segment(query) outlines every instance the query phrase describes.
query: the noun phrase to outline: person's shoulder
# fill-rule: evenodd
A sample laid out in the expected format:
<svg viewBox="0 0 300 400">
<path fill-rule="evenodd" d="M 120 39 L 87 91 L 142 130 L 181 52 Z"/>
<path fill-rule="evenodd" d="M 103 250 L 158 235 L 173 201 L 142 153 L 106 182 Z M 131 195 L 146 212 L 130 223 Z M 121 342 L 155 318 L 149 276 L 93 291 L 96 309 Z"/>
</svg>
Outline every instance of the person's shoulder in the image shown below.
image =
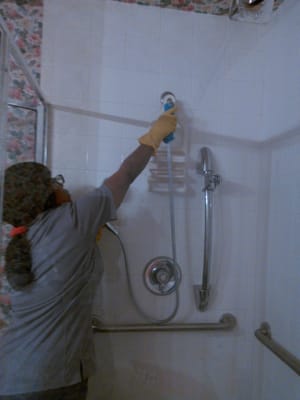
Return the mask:
<svg viewBox="0 0 300 400">
<path fill-rule="evenodd" d="M 60 221 L 63 219 L 67 218 L 68 215 L 70 215 L 72 207 L 72 203 L 71 202 L 69 203 L 65 203 L 59 206 L 52 208 L 46 210 L 38 215 L 32 223 L 30 227 L 33 228 L 42 225 L 52 224 L 53 222 Z"/>
<path fill-rule="evenodd" d="M 102 184 L 92 189 L 90 189 L 85 192 L 78 194 L 78 196 L 74 197 L 73 201 L 73 205 L 82 200 L 92 198 L 102 198 L 100 197 L 107 198 L 111 198 L 112 200 L 112 193 L 110 188 L 103 182 Z"/>
</svg>

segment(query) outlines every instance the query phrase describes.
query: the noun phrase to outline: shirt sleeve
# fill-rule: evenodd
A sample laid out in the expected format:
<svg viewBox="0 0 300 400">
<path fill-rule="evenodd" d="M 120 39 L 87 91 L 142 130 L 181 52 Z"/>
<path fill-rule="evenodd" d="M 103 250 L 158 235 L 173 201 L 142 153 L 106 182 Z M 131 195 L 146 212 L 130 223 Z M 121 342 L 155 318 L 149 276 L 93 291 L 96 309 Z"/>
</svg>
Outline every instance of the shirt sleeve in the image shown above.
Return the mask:
<svg viewBox="0 0 300 400">
<path fill-rule="evenodd" d="M 100 227 L 104 225 L 107 222 L 116 219 L 116 210 L 110 189 L 103 183 L 100 187 L 80 197 L 76 200 L 72 202 L 72 216 L 75 226 L 79 231 L 79 232 L 85 236 L 89 236 L 96 237 Z"/>
</svg>

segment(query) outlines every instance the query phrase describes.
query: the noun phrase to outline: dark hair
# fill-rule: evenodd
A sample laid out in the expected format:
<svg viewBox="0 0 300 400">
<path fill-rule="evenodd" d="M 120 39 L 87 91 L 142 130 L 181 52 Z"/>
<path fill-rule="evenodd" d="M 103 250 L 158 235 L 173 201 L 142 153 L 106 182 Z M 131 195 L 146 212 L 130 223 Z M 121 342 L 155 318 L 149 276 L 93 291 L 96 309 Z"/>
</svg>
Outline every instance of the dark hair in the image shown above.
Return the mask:
<svg viewBox="0 0 300 400">
<path fill-rule="evenodd" d="M 23 163 L 15 164 L 5 170 L 3 210 L 3 221 L 16 227 L 20 226 L 24 226 L 28 227 L 40 213 L 53 206 L 54 198 L 50 170 L 45 166 L 35 162 L 27 162 Z M 9 283 L 13 289 L 20 290 L 30 283 L 34 280 L 34 276 L 31 270 L 32 259 L 31 254 L 31 244 L 27 237 L 26 232 L 13 237 L 8 244 L 5 255 L 5 272 Z"/>
<path fill-rule="evenodd" d="M 21 234 L 23 235 L 18 235 L 12 238 L 8 245 L 6 249 L 5 257 L 6 269 L 5 267 L 6 275 L 7 279 L 12 288 L 16 290 L 21 290 L 25 286 L 32 282 L 34 278 L 33 274 L 31 271 L 31 246 L 29 241 L 26 236 L 26 234 Z"/>
</svg>

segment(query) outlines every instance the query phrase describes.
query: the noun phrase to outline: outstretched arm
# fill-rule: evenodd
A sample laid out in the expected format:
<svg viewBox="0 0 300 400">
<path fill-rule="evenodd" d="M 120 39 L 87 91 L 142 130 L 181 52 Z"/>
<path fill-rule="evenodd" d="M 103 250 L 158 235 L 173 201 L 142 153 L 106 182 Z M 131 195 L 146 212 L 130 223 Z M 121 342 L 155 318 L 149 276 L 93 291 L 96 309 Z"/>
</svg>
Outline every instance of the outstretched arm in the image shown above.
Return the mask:
<svg viewBox="0 0 300 400">
<path fill-rule="evenodd" d="M 152 156 L 156 151 L 163 139 L 176 129 L 176 122 L 175 109 L 173 108 L 162 114 L 146 134 L 139 138 L 140 145 L 127 157 L 121 165 L 118 171 L 104 181 L 107 187 L 111 190 L 116 208 L 118 208 L 123 200 L 126 193 L 130 185 L 144 169 Z"/>
<path fill-rule="evenodd" d="M 105 183 L 110 190 L 111 190 L 116 208 L 118 208 L 123 200 L 126 193 L 130 185 L 141 172 L 143 171 L 154 152 L 152 147 L 142 144 L 136 148 L 124 161 L 117 172 L 105 180 Z"/>
</svg>

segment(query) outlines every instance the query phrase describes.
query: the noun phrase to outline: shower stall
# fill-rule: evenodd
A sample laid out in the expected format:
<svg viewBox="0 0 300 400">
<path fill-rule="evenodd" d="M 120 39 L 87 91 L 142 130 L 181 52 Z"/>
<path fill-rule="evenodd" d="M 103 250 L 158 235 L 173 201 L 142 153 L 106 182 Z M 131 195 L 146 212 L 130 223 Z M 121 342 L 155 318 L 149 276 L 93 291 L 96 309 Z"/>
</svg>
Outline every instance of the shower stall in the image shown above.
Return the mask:
<svg viewBox="0 0 300 400">
<path fill-rule="evenodd" d="M 298 400 L 300 390 L 299 375 L 299 346 L 300 324 L 298 308 L 299 265 L 300 255 L 297 236 L 300 226 L 300 166 L 299 162 L 300 142 L 299 96 L 296 84 L 300 62 L 298 47 L 300 6 L 297 0 L 286 1 L 267 25 L 250 24 L 234 17 L 201 14 L 115 1 L 76 0 L 70 9 L 69 0 L 44 0 L 41 87 L 51 105 L 51 117 L 48 142 L 45 135 L 49 111 L 38 85 L 27 76 L 29 102 L 14 98 L 9 90 L 12 82 L 7 69 L 12 57 L 22 70 L 18 52 L 5 39 L 6 29 L 1 30 L 1 181 L 5 165 L 22 160 L 16 143 L 7 150 L 7 139 L 18 115 L 18 127 L 25 119 L 31 133 L 39 127 L 35 146 L 28 148 L 27 159 L 36 159 L 49 165 L 54 175 L 63 173 L 68 188 L 74 196 L 100 184 L 104 178 L 116 170 L 123 159 L 137 144 L 137 139 L 161 111 L 158 99 L 163 90 L 169 89 L 177 95 L 179 120 L 184 129 L 173 140 L 174 176 L 178 178 L 174 201 L 177 260 L 182 272 L 178 292 L 180 303 L 175 317 L 167 324 L 153 324 L 141 317 L 137 308 L 160 321 L 171 314 L 174 307 L 174 292 L 167 296 L 155 295 L 145 287 L 144 269 L 149 261 L 159 256 L 172 258 L 168 191 L 163 191 L 153 180 L 153 174 L 167 169 L 165 159 L 154 160 L 131 187 L 110 230 L 105 230 L 99 244 L 104 264 L 104 275 L 97 289 L 94 310 L 94 338 L 98 373 L 89 381 L 89 400 L 115 399 L 226 400 Z M 162 269 L 150 268 L 149 281 L 157 286 L 164 281 L 169 270 L 164 264 Z M 122 245 L 125 249 L 132 291 L 139 307 L 134 306 L 129 290 Z"/>
</svg>

